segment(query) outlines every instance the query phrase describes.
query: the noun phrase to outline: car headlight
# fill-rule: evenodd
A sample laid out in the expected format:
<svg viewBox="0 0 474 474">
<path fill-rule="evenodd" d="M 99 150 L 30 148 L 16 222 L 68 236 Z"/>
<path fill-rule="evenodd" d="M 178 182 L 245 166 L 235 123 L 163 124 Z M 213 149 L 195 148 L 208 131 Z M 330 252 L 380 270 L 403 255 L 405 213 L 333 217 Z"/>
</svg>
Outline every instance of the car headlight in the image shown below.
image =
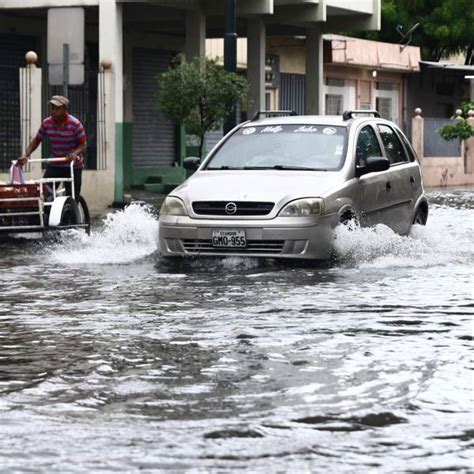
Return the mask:
<svg viewBox="0 0 474 474">
<path fill-rule="evenodd" d="M 284 206 L 279 215 L 283 217 L 296 217 L 309 216 L 320 215 L 324 213 L 324 200 L 321 198 L 307 198 L 293 201 Z"/>
<path fill-rule="evenodd" d="M 186 210 L 185 206 L 182 200 L 176 197 L 167 197 L 163 203 L 160 211 L 160 215 L 183 216 L 187 216 L 188 214 Z"/>
</svg>

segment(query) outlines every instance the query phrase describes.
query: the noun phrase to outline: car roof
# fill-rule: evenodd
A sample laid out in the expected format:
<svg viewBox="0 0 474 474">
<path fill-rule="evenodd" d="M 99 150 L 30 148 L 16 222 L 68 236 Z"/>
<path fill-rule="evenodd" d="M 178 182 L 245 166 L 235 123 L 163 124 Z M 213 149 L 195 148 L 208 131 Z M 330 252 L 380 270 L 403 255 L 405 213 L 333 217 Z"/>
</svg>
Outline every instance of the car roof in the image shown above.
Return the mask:
<svg viewBox="0 0 474 474">
<path fill-rule="evenodd" d="M 370 122 L 375 120 L 380 121 L 380 119 L 368 116 L 358 117 L 352 118 L 348 120 L 343 120 L 343 117 L 339 115 L 299 115 L 297 116 L 280 116 L 264 118 L 256 120 L 252 120 L 244 123 L 242 127 L 268 126 L 281 125 L 319 125 L 336 126 L 349 127 L 355 123 L 364 122 Z"/>
</svg>

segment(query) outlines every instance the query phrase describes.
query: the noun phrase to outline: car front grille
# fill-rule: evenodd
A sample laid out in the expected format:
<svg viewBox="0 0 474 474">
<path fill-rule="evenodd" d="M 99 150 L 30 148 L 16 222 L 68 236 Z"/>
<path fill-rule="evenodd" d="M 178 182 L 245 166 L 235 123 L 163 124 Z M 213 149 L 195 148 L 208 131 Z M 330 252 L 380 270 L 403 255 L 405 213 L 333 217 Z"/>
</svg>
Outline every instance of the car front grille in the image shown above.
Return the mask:
<svg viewBox="0 0 474 474">
<path fill-rule="evenodd" d="M 284 240 L 248 240 L 246 248 L 213 247 L 211 240 L 193 239 L 182 239 L 181 243 L 186 253 L 191 254 L 207 253 L 224 254 L 234 253 L 245 254 L 278 254 L 282 252 L 285 242 Z"/>
<path fill-rule="evenodd" d="M 261 216 L 268 215 L 272 210 L 275 203 L 267 202 L 234 201 L 200 201 L 198 202 L 193 202 L 192 206 L 195 214 L 202 215 L 234 216 Z M 226 207 L 230 204 L 234 204 L 236 208 L 235 212 L 227 212 Z"/>
</svg>

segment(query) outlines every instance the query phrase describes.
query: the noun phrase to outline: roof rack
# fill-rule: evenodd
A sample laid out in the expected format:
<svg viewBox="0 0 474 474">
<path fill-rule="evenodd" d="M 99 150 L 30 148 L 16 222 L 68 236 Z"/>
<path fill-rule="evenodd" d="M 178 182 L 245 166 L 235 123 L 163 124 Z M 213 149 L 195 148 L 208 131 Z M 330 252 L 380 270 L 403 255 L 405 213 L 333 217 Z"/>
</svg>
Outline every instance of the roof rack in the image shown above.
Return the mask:
<svg viewBox="0 0 474 474">
<path fill-rule="evenodd" d="M 295 116 L 297 115 L 295 111 L 291 110 L 267 110 L 263 111 L 257 111 L 253 116 L 250 121 L 255 121 L 260 119 L 262 115 L 269 116 Z"/>
<path fill-rule="evenodd" d="M 343 112 L 343 120 L 345 121 L 349 120 L 353 118 L 353 114 L 361 114 L 365 115 L 367 114 L 371 114 L 376 118 L 380 118 L 380 115 L 378 111 L 374 110 L 348 110 Z"/>
</svg>

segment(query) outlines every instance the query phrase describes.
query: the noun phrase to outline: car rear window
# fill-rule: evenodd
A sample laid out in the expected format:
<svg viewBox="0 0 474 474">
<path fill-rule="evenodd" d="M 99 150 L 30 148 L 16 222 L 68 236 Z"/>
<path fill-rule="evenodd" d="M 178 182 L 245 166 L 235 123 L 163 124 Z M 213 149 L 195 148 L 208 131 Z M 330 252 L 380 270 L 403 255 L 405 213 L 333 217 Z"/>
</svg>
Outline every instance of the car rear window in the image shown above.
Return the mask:
<svg viewBox="0 0 474 474">
<path fill-rule="evenodd" d="M 347 132 L 345 127 L 336 127 L 324 125 L 273 125 L 269 126 L 261 126 L 243 127 L 233 134 L 214 154 L 206 165 L 206 170 L 221 169 L 299 169 L 332 171 L 340 169 L 344 162 Z"/>
</svg>

